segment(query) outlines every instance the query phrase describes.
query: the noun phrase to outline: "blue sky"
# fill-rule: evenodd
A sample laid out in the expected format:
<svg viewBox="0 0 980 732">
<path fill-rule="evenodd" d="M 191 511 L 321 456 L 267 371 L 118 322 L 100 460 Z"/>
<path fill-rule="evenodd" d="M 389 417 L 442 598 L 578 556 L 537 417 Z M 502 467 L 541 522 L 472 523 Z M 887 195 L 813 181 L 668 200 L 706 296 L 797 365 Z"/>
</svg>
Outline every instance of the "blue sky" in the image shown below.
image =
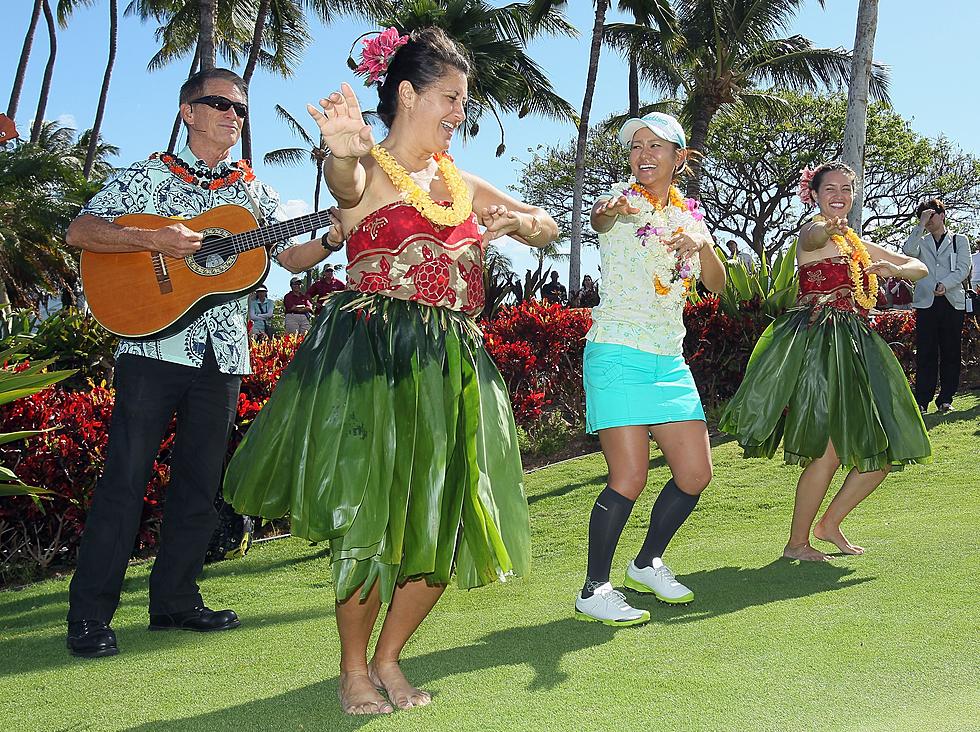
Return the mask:
<svg viewBox="0 0 980 732">
<path fill-rule="evenodd" d="M 943 132 L 969 152 L 980 155 L 975 123 L 980 109 L 973 88 L 973 74 L 980 60 L 975 33 L 980 24 L 980 4 L 972 0 L 935 0 L 927 4 L 910 0 L 881 0 L 874 59 L 892 67 L 891 97 L 898 112 L 912 118 L 915 130 L 930 137 Z M 375 91 L 363 88 L 345 65 L 353 39 L 370 28 L 346 18 L 327 27 L 313 27 L 313 41 L 294 77 L 284 80 L 259 71 L 251 85 L 250 103 L 257 174 L 279 191 L 287 213 L 297 216 L 312 209 L 313 167 L 279 168 L 262 165 L 261 155 L 270 150 L 299 144 L 273 113 L 277 102 L 315 131 L 303 108 L 346 81 L 353 82 L 369 108 L 377 101 Z M 157 46 L 151 28 L 130 17 L 121 17 L 117 58 L 103 131 L 104 138 L 121 148 L 118 166 L 165 148 L 175 112 L 177 90 L 186 74 L 189 58 L 160 71 L 146 72 L 146 64 Z M 80 129 L 91 126 L 106 61 L 108 2 L 96 0 L 93 8 L 80 8 L 68 29 L 58 29 L 58 55 L 46 118 L 60 120 Z M 485 120 L 479 135 L 465 145 L 457 142 L 452 149 L 458 164 L 503 188 L 516 184 L 517 167 L 512 158 L 527 159 L 527 148 L 572 139 L 574 127 L 539 118 L 504 118 L 508 150 L 502 158 L 493 157 L 498 141 L 493 120 Z M 550 77 L 556 90 L 577 108 L 581 106 L 588 60 L 588 38 L 594 16 L 591 1 L 573 0 L 568 18 L 583 34 L 577 39 L 553 38 L 536 41 L 528 51 Z M 858 0 L 828 0 L 824 11 L 812 0 L 787 31 L 803 34 L 821 46 L 852 46 Z M 4 0 L 4 22 L 0 30 L 0 101 L 5 108 L 32 7 L 30 0 Z M 616 53 L 603 50 L 592 117 L 595 121 L 626 106 L 626 67 Z M 38 28 L 17 120 L 22 133 L 33 118 L 48 48 L 43 18 Z M 532 264 L 526 248 L 515 242 L 503 246 L 519 272 Z M 274 297 L 287 291 L 288 273 L 274 266 L 268 284 Z M 596 273 L 599 264 L 596 251 L 583 252 L 583 273 Z M 568 267 L 558 264 L 564 282 Z"/>
</svg>

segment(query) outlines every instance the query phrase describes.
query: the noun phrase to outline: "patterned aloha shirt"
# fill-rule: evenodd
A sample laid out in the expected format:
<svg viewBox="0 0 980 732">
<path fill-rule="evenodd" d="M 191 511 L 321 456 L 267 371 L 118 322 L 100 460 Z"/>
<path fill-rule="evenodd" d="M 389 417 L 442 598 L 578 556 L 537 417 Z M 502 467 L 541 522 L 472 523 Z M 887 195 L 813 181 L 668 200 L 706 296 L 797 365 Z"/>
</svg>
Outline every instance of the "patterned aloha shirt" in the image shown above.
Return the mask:
<svg viewBox="0 0 980 732">
<path fill-rule="evenodd" d="M 112 178 L 101 191 L 90 200 L 81 212 L 110 220 L 131 213 L 148 213 L 169 217 L 192 217 L 223 204 L 235 204 L 253 212 L 242 182 L 212 191 L 185 182 L 172 173 L 160 158 L 138 161 Z M 250 374 L 247 299 L 242 298 L 210 308 L 181 332 L 163 339 L 137 341 L 121 339 L 115 356 L 132 354 L 200 368 L 210 338 L 219 370 L 229 374 Z M 248 184 L 268 224 L 279 220 L 279 197 L 274 190 L 256 180 Z M 186 146 L 177 154 L 198 175 L 211 169 Z M 214 171 L 223 176 L 233 170 L 230 158 L 218 163 Z M 297 242 L 283 241 L 272 247 L 270 254 L 274 257 Z"/>
</svg>

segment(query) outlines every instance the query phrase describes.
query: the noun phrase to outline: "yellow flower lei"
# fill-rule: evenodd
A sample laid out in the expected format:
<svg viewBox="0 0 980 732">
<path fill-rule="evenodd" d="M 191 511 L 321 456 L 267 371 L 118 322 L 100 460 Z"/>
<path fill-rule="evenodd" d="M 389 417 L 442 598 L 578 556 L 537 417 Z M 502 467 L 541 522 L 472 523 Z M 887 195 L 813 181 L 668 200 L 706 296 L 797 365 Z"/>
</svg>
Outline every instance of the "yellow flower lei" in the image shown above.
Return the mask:
<svg viewBox="0 0 980 732">
<path fill-rule="evenodd" d="M 865 245 L 853 230 L 849 226 L 844 235 L 834 235 L 829 238 L 836 246 L 841 255 L 847 259 L 851 279 L 854 286 L 854 298 L 858 305 L 869 311 L 877 303 L 878 283 L 877 275 L 867 273 L 867 269 L 871 264 L 870 256 Z M 817 215 L 812 220 L 816 222 L 823 222 L 827 219 L 821 215 Z M 867 289 L 864 288 L 865 276 L 867 280 Z"/>
<path fill-rule="evenodd" d="M 638 193 L 652 205 L 655 211 L 662 210 L 665 206 L 658 197 L 639 184 L 633 183 L 630 188 Z M 686 210 L 686 205 L 684 199 L 679 190 L 675 186 L 671 186 L 669 190 L 669 203 L 674 206 L 682 210 Z"/>
<path fill-rule="evenodd" d="M 451 159 L 448 155 L 435 155 L 436 162 L 452 198 L 452 205 L 447 208 L 436 203 L 409 175 L 406 169 L 400 165 L 388 151 L 379 145 L 375 145 L 370 152 L 397 190 L 401 193 L 404 200 L 415 208 L 430 221 L 441 226 L 458 226 L 469 218 L 472 213 L 472 203 L 468 187 Z"/>
</svg>

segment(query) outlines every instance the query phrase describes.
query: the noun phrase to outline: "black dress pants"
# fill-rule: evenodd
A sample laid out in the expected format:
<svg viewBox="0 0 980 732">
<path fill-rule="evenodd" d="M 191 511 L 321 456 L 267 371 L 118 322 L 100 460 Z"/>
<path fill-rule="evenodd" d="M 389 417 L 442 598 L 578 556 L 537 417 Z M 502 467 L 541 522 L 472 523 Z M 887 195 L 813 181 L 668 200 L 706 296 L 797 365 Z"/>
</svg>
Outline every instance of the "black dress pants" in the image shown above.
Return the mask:
<svg viewBox="0 0 980 732">
<path fill-rule="evenodd" d="M 939 394 L 936 400 L 937 405 L 951 403 L 959 384 L 961 361 L 962 330 L 965 312 L 954 308 L 945 296 L 936 296 L 931 307 L 916 309 L 916 368 L 915 399 L 920 406 L 927 407 L 936 392 L 937 382 L 939 386 Z"/>
<path fill-rule="evenodd" d="M 203 604 L 196 580 L 203 568 L 204 555 L 217 522 L 214 500 L 219 486 L 229 434 L 236 412 L 241 376 L 220 373 L 209 343 L 203 367 L 197 368 L 124 353 L 118 360 L 115 373 L 116 400 L 112 415 L 104 473 L 97 486 L 80 545 L 77 568 L 69 589 L 69 622 L 90 619 L 110 622 L 118 605 L 124 578 L 141 520 L 145 492 L 164 433 L 176 413 L 176 436 L 170 462 L 170 481 L 166 489 L 159 548 L 149 581 L 149 613 L 158 614 L 180 612 Z"/>
</svg>

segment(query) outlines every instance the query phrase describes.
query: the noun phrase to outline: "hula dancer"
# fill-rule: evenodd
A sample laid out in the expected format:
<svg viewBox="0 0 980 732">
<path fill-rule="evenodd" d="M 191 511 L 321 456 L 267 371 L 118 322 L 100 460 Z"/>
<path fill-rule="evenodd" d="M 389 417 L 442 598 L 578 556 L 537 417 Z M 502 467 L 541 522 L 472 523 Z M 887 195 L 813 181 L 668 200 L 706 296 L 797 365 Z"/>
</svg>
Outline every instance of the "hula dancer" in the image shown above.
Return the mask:
<svg viewBox="0 0 980 732">
<path fill-rule="evenodd" d="M 632 608 L 609 581 L 612 559 L 623 528 L 647 482 L 650 435 L 657 441 L 673 474 L 653 506 L 649 530 L 640 550 L 626 571 L 625 586 L 672 604 L 692 602 L 694 593 L 676 580 L 663 561 L 663 553 L 676 531 L 689 516 L 712 476 L 710 449 L 703 409 L 693 377 L 681 353 L 684 336 L 683 307 L 699 276 L 708 290 L 723 290 L 726 276 L 696 201 L 683 198 L 672 182 L 685 168 L 688 153 L 684 131 L 674 117 L 655 112 L 643 118 L 628 120 L 618 135 L 630 150 L 631 182 L 614 185 L 611 194 L 596 201 L 590 220 L 599 237 L 604 290 L 601 304 L 593 310 L 593 326 L 587 335 L 584 362 L 588 433 L 597 433 L 609 470 L 609 483 L 596 500 L 590 519 L 587 577 L 576 602 L 576 618 L 613 625 L 632 625 L 649 621 L 649 611 Z"/>
<path fill-rule="evenodd" d="M 506 389 L 473 319 L 484 306 L 483 265 L 486 241 L 505 234 L 542 247 L 557 238 L 557 224 L 542 210 L 516 201 L 475 176 L 459 171 L 446 151 L 466 115 L 469 67 L 465 51 L 435 27 L 401 37 L 393 27 L 365 43 L 360 70 L 380 85 L 378 113 L 390 134 L 376 145 L 350 85 L 308 108 L 332 153 L 325 165 L 326 182 L 341 206 L 340 219 L 347 236 L 347 290 L 332 295 L 229 466 L 225 493 L 240 512 L 272 516 L 291 515 L 292 533 L 314 541 L 329 540 L 341 650 L 340 701 L 345 713 L 384 713 L 429 704 L 432 696 L 409 683 L 397 664 L 404 645 L 432 609 L 453 575 L 467 589 L 528 571 L 530 534 L 516 431 Z M 389 604 L 370 665 L 366 650 L 383 601 Z M 487 228 L 481 240 L 477 220 Z"/>
<path fill-rule="evenodd" d="M 818 540 L 833 543 L 844 554 L 861 554 L 865 550 L 847 540 L 840 529 L 843 519 L 883 481 L 890 469 L 928 461 L 932 452 L 925 427 L 905 376 L 890 348 L 867 324 L 867 312 L 876 303 L 878 275 L 916 280 L 927 276 L 927 268 L 917 259 L 888 251 L 858 238 L 846 223 L 853 201 L 854 172 L 841 162 L 830 162 L 802 173 L 799 197 L 808 205 L 818 204 L 819 213 L 801 229 L 797 254 L 800 279 L 799 305 L 778 318 L 762 335 L 750 358 L 743 383 L 724 413 L 720 427 L 737 438 L 747 457 L 772 457 L 782 440 L 785 462 L 802 465 L 790 535 L 783 556 L 793 559 L 824 562 L 829 556 L 810 545 L 810 529 Z M 849 470 L 841 488 L 815 526 L 814 520 L 836 471 L 841 464 Z"/>
</svg>

